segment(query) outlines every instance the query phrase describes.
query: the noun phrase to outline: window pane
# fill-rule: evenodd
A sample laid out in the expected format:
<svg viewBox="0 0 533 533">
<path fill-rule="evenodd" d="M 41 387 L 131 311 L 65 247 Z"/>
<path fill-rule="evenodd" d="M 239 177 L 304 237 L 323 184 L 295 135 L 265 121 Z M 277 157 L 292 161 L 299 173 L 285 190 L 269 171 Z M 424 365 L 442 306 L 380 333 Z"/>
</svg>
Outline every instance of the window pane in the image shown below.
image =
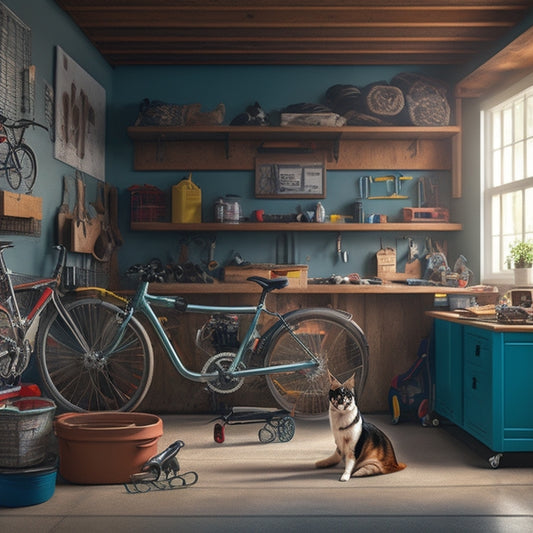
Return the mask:
<svg viewBox="0 0 533 533">
<path fill-rule="evenodd" d="M 502 262 L 502 270 L 506 270 L 512 267 L 512 265 L 508 259 L 510 250 L 510 246 L 511 247 L 518 237 L 514 235 L 512 236 L 503 236 L 502 239 L 502 248 L 503 246 L 501 258 Z"/>
<path fill-rule="evenodd" d="M 509 183 L 513 181 L 513 149 L 512 145 L 504 147 L 503 152 L 503 162 L 502 166 L 503 178 L 503 183 Z"/>
<path fill-rule="evenodd" d="M 498 150 L 493 153 L 492 172 L 492 182 L 490 186 L 490 179 L 488 181 L 489 186 L 495 187 L 500 186 L 502 182 L 501 169 L 501 150 Z"/>
<path fill-rule="evenodd" d="M 500 237 L 498 236 L 492 238 L 492 265 L 491 272 L 500 272 L 503 266 L 501 260 L 502 255 L 500 251 Z"/>
<path fill-rule="evenodd" d="M 527 99 L 527 117 L 526 130 L 528 138 L 533 136 L 533 96 L 529 96 Z"/>
<path fill-rule="evenodd" d="M 492 144 L 494 149 L 500 148 L 501 144 L 501 116 L 500 112 L 493 112 L 492 115 Z M 533 118 L 533 98 L 531 98 L 531 114 Z M 533 125 L 532 130 L 533 132 Z"/>
<path fill-rule="evenodd" d="M 526 211 L 525 216 L 525 233 L 533 233 L 533 187 L 525 190 L 525 207 Z"/>
<path fill-rule="evenodd" d="M 521 98 L 515 102 L 514 109 L 514 142 L 524 139 L 524 102 L 523 98 Z"/>
<path fill-rule="evenodd" d="M 533 177 L 533 139 L 528 139 L 527 143 L 526 144 L 526 177 Z"/>
<path fill-rule="evenodd" d="M 509 107 L 503 110 L 503 142 L 504 146 L 509 145 L 513 140 L 513 108 Z"/>
<path fill-rule="evenodd" d="M 502 233 L 507 236 L 512 236 L 513 240 L 521 237 L 522 231 L 522 191 L 518 191 L 514 192 L 508 193 L 502 195 Z"/>
<path fill-rule="evenodd" d="M 524 142 L 519 142 L 514 145 L 514 181 L 524 179 Z"/>
<path fill-rule="evenodd" d="M 500 219 L 500 195 L 495 195 L 492 199 L 492 215 L 491 234 L 494 236 L 499 236 L 501 232 Z"/>
</svg>

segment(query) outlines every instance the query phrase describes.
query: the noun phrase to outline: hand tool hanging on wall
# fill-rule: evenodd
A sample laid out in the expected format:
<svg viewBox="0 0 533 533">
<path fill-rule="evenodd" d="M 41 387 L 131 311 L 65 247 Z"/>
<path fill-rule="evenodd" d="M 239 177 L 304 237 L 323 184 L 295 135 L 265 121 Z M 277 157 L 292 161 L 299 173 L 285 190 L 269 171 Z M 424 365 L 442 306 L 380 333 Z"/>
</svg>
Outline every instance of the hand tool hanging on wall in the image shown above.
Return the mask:
<svg viewBox="0 0 533 533">
<path fill-rule="evenodd" d="M 349 259 L 348 253 L 346 250 L 342 250 L 342 239 L 341 234 L 339 231 L 337 234 L 336 244 L 336 248 L 337 252 L 336 255 L 337 259 L 343 260 L 342 261 L 342 262 L 347 263 Z"/>
<path fill-rule="evenodd" d="M 57 242 L 59 245 L 63 245 L 70 248 L 71 238 L 71 233 L 73 214 L 70 209 L 70 199 L 73 198 L 74 182 L 72 177 L 65 175 L 63 178 L 63 193 L 62 204 L 59 206 L 57 218 Z"/>
<path fill-rule="evenodd" d="M 410 198 L 406 195 L 400 195 L 401 187 L 401 183 L 405 181 L 414 179 L 410 176 L 394 175 L 384 176 L 372 178 L 372 183 L 386 182 L 388 190 L 390 182 L 393 184 L 393 191 L 391 194 L 379 196 L 370 196 L 367 198 L 371 200 L 380 199 L 406 199 Z"/>
<path fill-rule="evenodd" d="M 118 245 L 115 239 L 115 236 L 110 223 L 110 211 L 109 207 L 110 187 L 105 184 L 99 183 L 97 191 L 97 200 L 95 204 L 100 211 L 101 230 L 95 242 L 92 250 L 92 254 L 95 259 L 101 262 L 108 262 L 111 258 L 115 250 Z"/>
<path fill-rule="evenodd" d="M 76 194 L 77 198 L 73 213 L 73 218 L 71 236 L 71 251 L 82 253 L 92 253 L 95 243 L 101 231 L 101 224 L 96 212 L 89 214 L 86 204 L 85 198 L 86 186 L 80 174 L 77 173 L 76 180 Z"/>
</svg>

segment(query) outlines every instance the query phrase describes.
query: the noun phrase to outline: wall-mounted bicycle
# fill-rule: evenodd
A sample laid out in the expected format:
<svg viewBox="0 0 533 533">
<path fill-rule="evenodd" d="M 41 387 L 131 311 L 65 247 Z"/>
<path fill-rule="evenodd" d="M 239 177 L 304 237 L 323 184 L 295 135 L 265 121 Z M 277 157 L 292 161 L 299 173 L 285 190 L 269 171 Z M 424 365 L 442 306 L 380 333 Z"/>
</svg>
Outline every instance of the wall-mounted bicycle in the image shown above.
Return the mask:
<svg viewBox="0 0 533 533">
<path fill-rule="evenodd" d="M 35 155 L 33 151 L 24 141 L 24 132 L 31 126 L 36 126 L 48 130 L 47 127 L 34 121 L 27 119 L 22 119 L 15 121 L 11 121 L 6 117 L 0 114 L 0 171 L 4 172 L 8 183 L 13 190 L 28 194 L 32 192 L 35 182 L 37 174 L 37 165 Z"/>
</svg>

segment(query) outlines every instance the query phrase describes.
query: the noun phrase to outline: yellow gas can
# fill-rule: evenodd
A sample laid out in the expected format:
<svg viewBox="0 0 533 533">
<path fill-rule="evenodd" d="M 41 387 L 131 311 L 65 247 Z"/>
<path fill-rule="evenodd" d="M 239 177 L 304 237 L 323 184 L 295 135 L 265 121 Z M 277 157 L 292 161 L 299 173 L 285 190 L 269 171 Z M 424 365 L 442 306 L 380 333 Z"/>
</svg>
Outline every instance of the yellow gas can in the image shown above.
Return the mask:
<svg viewBox="0 0 533 533">
<path fill-rule="evenodd" d="M 186 178 L 182 179 L 178 184 L 172 187 L 172 223 L 201 223 L 201 214 L 202 208 L 201 189 L 192 182 L 192 173 Z"/>
</svg>

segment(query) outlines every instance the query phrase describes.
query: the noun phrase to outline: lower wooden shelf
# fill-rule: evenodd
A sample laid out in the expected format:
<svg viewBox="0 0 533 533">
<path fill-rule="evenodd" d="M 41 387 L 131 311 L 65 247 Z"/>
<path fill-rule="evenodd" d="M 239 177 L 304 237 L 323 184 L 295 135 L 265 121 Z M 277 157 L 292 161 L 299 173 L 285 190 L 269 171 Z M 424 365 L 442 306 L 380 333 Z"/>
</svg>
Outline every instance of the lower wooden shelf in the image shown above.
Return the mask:
<svg viewBox="0 0 533 533">
<path fill-rule="evenodd" d="M 217 223 L 185 224 L 166 222 L 132 222 L 130 228 L 134 231 L 177 231 L 181 232 L 194 231 L 205 231 L 209 232 L 226 231 L 283 231 L 309 232 L 326 231 L 336 232 L 357 231 L 365 232 L 372 231 L 422 231 L 426 232 L 462 231 L 462 223 L 417 223 L 419 222 L 373 224 L 369 223 L 305 223 L 291 222 L 287 223 L 249 222 L 234 224 Z"/>
</svg>

